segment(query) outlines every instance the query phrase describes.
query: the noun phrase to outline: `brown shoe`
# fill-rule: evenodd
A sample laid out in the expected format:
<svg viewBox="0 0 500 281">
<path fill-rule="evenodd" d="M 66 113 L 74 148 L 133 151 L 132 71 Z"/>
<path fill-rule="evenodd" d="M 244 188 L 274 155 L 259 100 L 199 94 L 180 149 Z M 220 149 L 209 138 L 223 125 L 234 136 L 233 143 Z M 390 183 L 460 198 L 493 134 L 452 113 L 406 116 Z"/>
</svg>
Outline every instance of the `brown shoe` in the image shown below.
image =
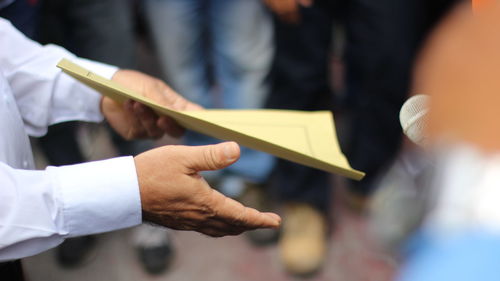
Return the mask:
<svg viewBox="0 0 500 281">
<path fill-rule="evenodd" d="M 326 221 L 324 216 L 318 211 L 307 204 L 290 204 L 285 206 L 283 219 L 282 235 L 279 243 L 281 256 L 282 261 L 286 270 L 292 274 L 300 276 L 306 276 L 316 273 L 321 267 L 324 261 L 326 250 Z"/>
</svg>

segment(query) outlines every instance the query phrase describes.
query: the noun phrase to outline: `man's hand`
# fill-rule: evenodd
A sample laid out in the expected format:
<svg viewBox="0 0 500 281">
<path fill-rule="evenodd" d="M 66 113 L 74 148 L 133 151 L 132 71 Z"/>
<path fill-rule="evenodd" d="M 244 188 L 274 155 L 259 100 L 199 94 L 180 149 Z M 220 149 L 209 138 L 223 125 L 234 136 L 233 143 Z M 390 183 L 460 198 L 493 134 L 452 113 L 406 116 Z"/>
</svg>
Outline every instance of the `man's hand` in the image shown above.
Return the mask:
<svg viewBox="0 0 500 281">
<path fill-rule="evenodd" d="M 271 213 L 261 213 L 254 209 L 248 208 L 211 188 L 199 173 L 201 171 L 221 169 L 233 163 L 239 158 L 240 150 L 236 143 L 228 142 L 215 145 L 190 147 L 186 146 L 165 146 L 142 153 L 135 157 L 135 162 L 138 176 L 143 214 L 143 219 L 167 227 L 180 230 L 192 230 L 216 237 L 228 235 L 237 235 L 244 231 L 259 228 L 265 228 L 278 227 L 281 220 L 278 215 Z"/>
<path fill-rule="evenodd" d="M 271 10 L 278 15 L 279 18 L 284 22 L 288 23 L 295 24 L 299 23 L 301 19 L 300 14 L 299 6 L 307 7 L 312 6 L 313 0 L 263 0 L 264 2 L 269 8 Z"/>
<path fill-rule="evenodd" d="M 121 104 L 107 97 L 103 97 L 101 107 L 103 114 L 112 127 L 123 137 L 128 140 L 138 138 L 158 138 L 162 136 L 166 133 L 175 137 L 182 135 L 183 129 L 173 120 L 165 116 L 160 117 L 149 108 L 135 101 L 129 100 Z M 154 100 L 158 103 L 174 110 L 196 110 L 201 109 L 201 107 L 186 100 L 179 95 L 160 80 L 133 70 L 120 70 L 115 73 L 112 79 L 120 84 L 145 96 Z"/>
</svg>

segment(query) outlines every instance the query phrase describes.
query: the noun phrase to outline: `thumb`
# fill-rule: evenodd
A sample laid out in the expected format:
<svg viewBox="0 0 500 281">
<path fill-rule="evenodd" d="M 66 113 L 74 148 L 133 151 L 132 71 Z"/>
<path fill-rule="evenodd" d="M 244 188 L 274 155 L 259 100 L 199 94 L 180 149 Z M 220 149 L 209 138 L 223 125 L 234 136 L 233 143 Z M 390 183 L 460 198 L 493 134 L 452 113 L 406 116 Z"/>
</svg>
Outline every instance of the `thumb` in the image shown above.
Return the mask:
<svg viewBox="0 0 500 281">
<path fill-rule="evenodd" d="M 234 142 L 225 142 L 220 144 L 203 146 L 191 147 L 193 150 L 192 154 L 189 158 L 190 162 L 187 167 L 197 172 L 200 171 L 216 170 L 224 168 L 232 164 L 237 161 L 240 155 L 240 150 L 238 144 Z"/>
</svg>

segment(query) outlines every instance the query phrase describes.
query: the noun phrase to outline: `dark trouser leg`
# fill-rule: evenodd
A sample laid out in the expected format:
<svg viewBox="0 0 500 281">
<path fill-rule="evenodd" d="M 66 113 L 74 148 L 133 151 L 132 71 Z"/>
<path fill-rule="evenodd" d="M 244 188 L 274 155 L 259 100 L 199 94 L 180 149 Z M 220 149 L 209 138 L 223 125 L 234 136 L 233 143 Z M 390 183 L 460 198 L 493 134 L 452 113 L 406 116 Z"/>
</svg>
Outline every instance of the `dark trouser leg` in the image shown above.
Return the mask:
<svg viewBox="0 0 500 281">
<path fill-rule="evenodd" d="M 39 12 L 40 6 L 39 2 L 35 2 L 26 0 L 16 0 L 11 4 L 0 10 L 0 17 L 10 20 L 15 27 L 28 37 L 34 39 L 36 35 L 39 24 Z"/>
<path fill-rule="evenodd" d="M 132 68 L 136 67 L 135 52 L 135 46 L 131 2 L 127 0 L 44 0 L 42 21 L 41 26 L 40 41 L 44 43 L 53 43 L 61 45 L 73 52 L 78 56 L 111 64 L 124 68 Z"/>
<path fill-rule="evenodd" d="M 133 68 L 135 64 L 135 45 L 133 33 L 133 26 L 132 13 L 129 1 L 119 0 L 44 0 L 42 8 L 42 18 L 40 32 L 38 37 L 41 43 L 55 43 L 63 46 L 81 57 L 108 63 L 124 68 Z M 48 134 L 40 140 L 41 146 L 51 164 L 58 165 L 73 164 L 85 161 L 75 138 L 75 133 L 78 123 L 70 122 L 49 127 Z M 119 142 L 120 151 L 125 150 L 120 145 L 124 142 Z"/>
<path fill-rule="evenodd" d="M 392 161 L 400 147 L 401 131 L 398 118 L 400 107 L 410 92 L 409 86 L 411 77 L 411 72 L 415 56 L 429 29 L 450 5 L 454 0 L 431 1 L 413 0 L 409 1 L 387 0 L 352 0 L 350 4 L 347 25 L 347 74 L 348 96 L 353 106 L 353 117 L 351 141 L 347 156 L 354 168 L 364 171 L 367 175 L 363 181 L 353 183 L 353 191 L 363 194 L 369 194 L 373 188 L 373 181 L 382 170 Z"/>
<path fill-rule="evenodd" d="M 42 43 L 53 43 L 61 45 L 79 56 L 115 65 L 124 68 L 135 68 L 135 44 L 133 34 L 130 1 L 124 0 L 44 0 L 41 27 L 39 39 Z M 50 126 L 48 134 L 39 141 L 51 163 L 57 165 L 71 164 L 84 161 L 75 136 L 76 122 L 69 122 Z M 68 267 L 74 267 L 81 264 L 89 254 L 95 242 L 95 238 L 91 236 L 86 236 L 66 240 L 58 249 L 57 258 L 61 265 Z"/>
<path fill-rule="evenodd" d="M 65 122 L 50 126 L 46 135 L 39 139 L 39 144 L 46 156 L 50 164 L 57 166 L 81 163 L 85 161 L 76 139 L 76 130 L 79 122 Z"/>
<path fill-rule="evenodd" d="M 276 54 L 273 70 L 273 82 L 272 91 L 268 98 L 267 107 L 272 108 L 306 110 L 331 109 L 331 93 L 328 83 L 328 66 L 330 50 L 332 18 L 329 9 L 323 1 L 317 1 L 313 7 L 302 9 L 302 22 L 297 25 L 289 25 L 275 20 Z M 274 184 L 278 198 L 286 202 L 301 202 L 308 203 L 322 210 L 327 208 L 330 197 L 329 175 L 321 171 L 288 162 L 280 159 L 276 165 L 274 173 Z"/>
<path fill-rule="evenodd" d="M 15 261 L 0 263 L 0 279 L 2 280 L 17 281 L 21 281 L 25 280 L 20 260 Z"/>
</svg>

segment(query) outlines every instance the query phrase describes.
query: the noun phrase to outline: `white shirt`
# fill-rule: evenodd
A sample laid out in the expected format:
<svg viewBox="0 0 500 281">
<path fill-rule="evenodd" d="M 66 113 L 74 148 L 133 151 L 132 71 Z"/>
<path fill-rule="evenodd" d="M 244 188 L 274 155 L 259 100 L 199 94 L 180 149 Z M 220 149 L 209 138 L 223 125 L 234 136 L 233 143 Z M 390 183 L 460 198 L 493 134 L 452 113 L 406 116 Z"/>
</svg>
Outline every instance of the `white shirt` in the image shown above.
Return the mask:
<svg viewBox="0 0 500 281">
<path fill-rule="evenodd" d="M 99 121 L 103 118 L 99 109 L 100 95 L 60 71 L 55 65 L 62 57 L 71 59 L 101 75 L 110 78 L 117 71 L 114 67 L 77 58 L 72 54 L 57 46 L 42 46 L 28 39 L 18 31 L 7 21 L 0 18 L 0 261 L 20 258 L 36 254 L 59 244 L 68 237 L 98 233 L 133 226 L 141 223 L 141 208 L 138 184 L 133 157 L 125 157 L 76 165 L 57 167 L 49 167 L 43 171 L 34 171 L 33 157 L 27 135 L 40 136 L 45 134 L 48 126 L 55 123 L 72 120 Z"/>
<path fill-rule="evenodd" d="M 488 154 L 469 144 L 451 145 L 447 144 L 447 148 L 442 148 L 437 166 L 436 176 L 433 187 L 435 192 L 436 202 L 424 223 L 424 227 L 445 240 L 455 234 L 459 234 L 471 229 L 476 230 L 487 231 L 496 235 L 500 234 L 500 209 L 498 201 L 500 197 L 500 153 Z"/>
</svg>

